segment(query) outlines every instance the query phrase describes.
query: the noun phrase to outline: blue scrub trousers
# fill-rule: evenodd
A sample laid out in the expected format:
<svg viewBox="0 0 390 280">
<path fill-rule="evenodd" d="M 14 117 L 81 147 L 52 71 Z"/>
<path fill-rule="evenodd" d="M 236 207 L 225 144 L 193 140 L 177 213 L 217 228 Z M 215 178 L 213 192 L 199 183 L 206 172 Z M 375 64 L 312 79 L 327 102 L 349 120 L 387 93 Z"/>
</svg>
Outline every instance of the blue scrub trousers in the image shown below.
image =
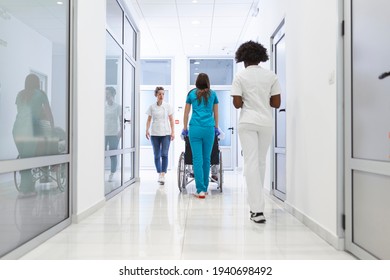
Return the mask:
<svg viewBox="0 0 390 280">
<path fill-rule="evenodd" d="M 191 147 L 193 162 L 193 168 L 197 193 L 203 192 L 207 192 L 209 183 L 210 164 L 211 154 L 215 136 L 214 126 L 207 127 L 195 126 L 190 126 L 189 133 L 189 138 Z"/>
</svg>

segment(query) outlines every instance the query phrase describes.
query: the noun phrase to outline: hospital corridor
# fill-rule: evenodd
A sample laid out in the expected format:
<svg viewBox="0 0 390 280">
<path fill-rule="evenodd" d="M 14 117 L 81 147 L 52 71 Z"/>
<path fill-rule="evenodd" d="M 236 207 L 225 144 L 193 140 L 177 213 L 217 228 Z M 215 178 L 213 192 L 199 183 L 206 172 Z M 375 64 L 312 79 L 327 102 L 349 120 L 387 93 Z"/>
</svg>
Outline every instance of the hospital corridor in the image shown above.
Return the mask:
<svg viewBox="0 0 390 280">
<path fill-rule="evenodd" d="M 280 260 L 363 261 L 390 260 L 390 203 L 390 51 L 390 37 L 382 34 L 390 28 L 390 2 L 380 0 L 0 0 L 0 264 L 38 260 L 102 260 L 107 261 L 200 260 L 237 261 Z"/>
</svg>

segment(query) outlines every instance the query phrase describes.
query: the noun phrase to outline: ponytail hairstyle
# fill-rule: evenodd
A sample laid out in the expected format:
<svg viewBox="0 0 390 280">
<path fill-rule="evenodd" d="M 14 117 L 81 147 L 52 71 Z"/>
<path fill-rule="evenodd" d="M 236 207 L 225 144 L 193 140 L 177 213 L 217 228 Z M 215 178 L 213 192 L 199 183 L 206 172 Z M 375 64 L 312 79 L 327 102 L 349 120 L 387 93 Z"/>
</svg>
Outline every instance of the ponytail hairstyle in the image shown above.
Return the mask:
<svg viewBox="0 0 390 280">
<path fill-rule="evenodd" d="M 208 102 L 208 98 L 210 97 L 210 81 L 208 75 L 204 73 L 200 73 L 197 78 L 195 84 L 197 89 L 196 94 L 197 95 L 198 105 L 201 103 L 203 97 L 206 106 Z"/>
</svg>

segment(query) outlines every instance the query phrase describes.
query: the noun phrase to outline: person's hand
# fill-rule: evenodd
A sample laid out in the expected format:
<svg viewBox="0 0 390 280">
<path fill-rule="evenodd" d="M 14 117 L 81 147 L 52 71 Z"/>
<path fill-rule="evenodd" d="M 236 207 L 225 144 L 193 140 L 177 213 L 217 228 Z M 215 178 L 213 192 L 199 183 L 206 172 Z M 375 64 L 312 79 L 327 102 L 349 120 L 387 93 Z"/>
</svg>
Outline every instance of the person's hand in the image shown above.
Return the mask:
<svg viewBox="0 0 390 280">
<path fill-rule="evenodd" d="M 146 137 L 149 141 L 150 135 L 149 131 L 146 131 Z"/>
<path fill-rule="evenodd" d="M 220 132 L 218 128 L 216 126 L 214 129 L 215 132 L 215 136 L 219 136 L 220 134 Z"/>
<path fill-rule="evenodd" d="M 181 135 L 181 137 L 184 141 L 184 137 L 187 137 L 188 135 L 188 130 L 187 129 L 183 129 Z"/>
<path fill-rule="evenodd" d="M 173 131 L 171 134 L 171 141 L 173 141 L 175 137 L 175 135 Z"/>
</svg>

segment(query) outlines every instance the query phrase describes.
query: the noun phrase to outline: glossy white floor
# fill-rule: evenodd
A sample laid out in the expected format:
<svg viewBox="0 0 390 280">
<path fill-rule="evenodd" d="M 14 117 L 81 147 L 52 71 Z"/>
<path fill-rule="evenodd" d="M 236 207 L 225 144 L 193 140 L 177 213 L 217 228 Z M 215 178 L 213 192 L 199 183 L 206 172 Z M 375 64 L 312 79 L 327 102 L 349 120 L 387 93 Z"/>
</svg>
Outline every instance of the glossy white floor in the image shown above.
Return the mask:
<svg viewBox="0 0 390 280">
<path fill-rule="evenodd" d="M 246 202 L 246 193 L 240 173 L 224 172 L 223 193 L 216 189 L 216 184 L 210 184 L 210 194 L 203 200 L 195 198 L 192 194 L 195 188 L 192 182 L 187 187 L 187 192 L 179 193 L 175 172 L 168 172 L 166 186 L 159 186 L 155 172 L 149 171 L 141 171 L 141 182 L 133 185 L 107 202 L 106 206 L 78 224 L 73 224 L 46 242 L 27 254 L 20 259 L 110 259 L 114 260 L 123 259 L 175 259 L 179 260 L 198 259 L 239 259 L 268 259 L 281 260 L 295 259 L 306 260 L 313 259 L 326 260 L 355 259 L 349 253 L 336 250 L 286 211 L 271 198 L 267 196 L 265 215 L 267 219 L 267 224 L 256 224 L 249 220 L 249 209 Z"/>
</svg>

